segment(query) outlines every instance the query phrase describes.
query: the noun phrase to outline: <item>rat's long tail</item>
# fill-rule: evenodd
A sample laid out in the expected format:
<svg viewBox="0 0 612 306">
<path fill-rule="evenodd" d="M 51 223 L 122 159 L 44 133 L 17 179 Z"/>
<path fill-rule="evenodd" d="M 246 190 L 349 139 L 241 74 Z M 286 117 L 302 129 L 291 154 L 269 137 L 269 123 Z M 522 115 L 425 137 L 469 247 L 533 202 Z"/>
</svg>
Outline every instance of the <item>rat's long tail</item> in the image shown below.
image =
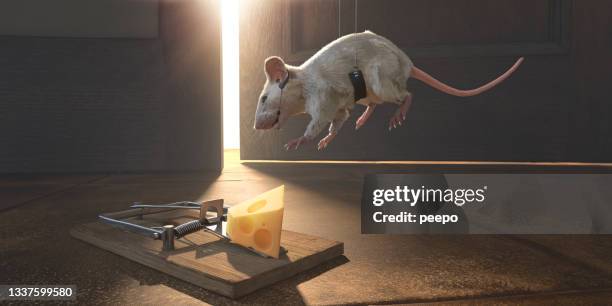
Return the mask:
<svg viewBox="0 0 612 306">
<path fill-rule="evenodd" d="M 475 89 L 467 90 L 462 90 L 451 87 L 434 78 L 425 72 L 415 67 L 412 68 L 411 77 L 421 81 L 434 88 L 442 92 L 452 95 L 462 97 L 474 96 L 482 93 L 494 87 L 509 77 L 512 73 L 516 71 L 525 58 L 521 57 L 516 61 L 514 65 L 503 74 L 494 80 L 482 86 Z"/>
</svg>

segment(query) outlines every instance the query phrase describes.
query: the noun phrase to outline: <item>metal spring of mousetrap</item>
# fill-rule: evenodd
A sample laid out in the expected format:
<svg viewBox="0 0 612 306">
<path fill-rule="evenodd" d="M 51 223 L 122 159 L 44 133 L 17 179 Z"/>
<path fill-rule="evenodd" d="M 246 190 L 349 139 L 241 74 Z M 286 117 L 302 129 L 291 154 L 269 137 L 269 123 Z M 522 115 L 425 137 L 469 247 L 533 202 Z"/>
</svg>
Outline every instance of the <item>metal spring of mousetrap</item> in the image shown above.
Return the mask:
<svg viewBox="0 0 612 306">
<path fill-rule="evenodd" d="M 223 233 L 223 223 L 227 218 L 227 208 L 223 207 L 223 199 L 207 201 L 201 203 L 186 201 L 164 204 L 157 204 L 153 205 L 136 203 L 129 207 L 142 210 L 137 216 L 139 218 L 147 214 L 152 214 L 169 210 L 180 209 L 196 209 L 200 210 L 199 219 L 190 221 L 176 226 L 172 225 L 165 225 L 161 227 L 147 227 L 115 218 L 113 214 L 102 214 L 98 217 L 103 221 L 112 225 L 118 226 L 131 231 L 149 236 L 157 240 L 162 240 L 163 244 L 162 250 L 167 251 L 174 250 L 174 240 L 179 239 L 187 235 L 201 230 L 205 230 L 216 235 L 221 238 L 230 240 Z M 216 213 L 216 217 L 210 218 L 206 215 L 211 209 Z"/>
<path fill-rule="evenodd" d="M 192 220 L 194 221 L 187 222 L 177 226 L 174 228 L 175 234 L 175 238 L 181 238 L 186 235 L 191 233 L 196 232 L 204 228 L 204 225 L 198 220 Z"/>
</svg>

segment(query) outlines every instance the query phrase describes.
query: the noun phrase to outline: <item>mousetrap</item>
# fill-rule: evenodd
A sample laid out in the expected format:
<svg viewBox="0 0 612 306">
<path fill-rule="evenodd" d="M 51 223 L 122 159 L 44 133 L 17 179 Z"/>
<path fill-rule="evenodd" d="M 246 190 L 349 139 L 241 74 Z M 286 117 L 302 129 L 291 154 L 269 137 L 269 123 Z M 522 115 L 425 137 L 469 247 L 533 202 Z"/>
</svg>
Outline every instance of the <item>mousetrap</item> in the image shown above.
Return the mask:
<svg viewBox="0 0 612 306">
<path fill-rule="evenodd" d="M 231 298 L 237 298 L 309 269 L 343 254 L 343 243 L 299 233 L 283 230 L 281 234 L 281 244 L 282 250 L 279 259 L 271 258 L 254 250 L 235 244 L 226 236 L 225 229 L 227 210 L 221 199 L 198 203 L 185 201 L 158 205 L 149 205 L 136 203 L 126 210 L 100 215 L 97 221 L 76 226 L 70 231 L 73 237 L 196 285 L 206 289 Z"/>
</svg>

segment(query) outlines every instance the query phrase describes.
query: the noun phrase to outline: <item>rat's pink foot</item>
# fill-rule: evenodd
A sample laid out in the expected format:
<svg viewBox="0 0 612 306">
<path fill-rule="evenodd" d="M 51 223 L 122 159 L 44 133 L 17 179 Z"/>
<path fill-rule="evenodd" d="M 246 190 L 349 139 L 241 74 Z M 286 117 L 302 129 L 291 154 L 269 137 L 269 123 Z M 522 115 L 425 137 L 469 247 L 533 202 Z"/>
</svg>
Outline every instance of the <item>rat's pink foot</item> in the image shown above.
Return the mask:
<svg viewBox="0 0 612 306">
<path fill-rule="evenodd" d="M 301 137 L 291 140 L 285 145 L 285 148 L 286 150 L 295 149 L 297 150 L 300 145 L 308 142 L 309 140 L 305 136 L 301 136 Z"/>
<path fill-rule="evenodd" d="M 337 133 L 329 133 L 329 134 L 320 140 L 317 147 L 319 151 L 320 150 L 325 149 L 331 141 L 335 138 L 336 134 Z"/>
<path fill-rule="evenodd" d="M 395 113 L 391 118 L 389 121 L 389 130 L 390 130 L 397 127 L 402 125 L 402 123 L 405 119 L 405 115 L 402 114 L 400 108 L 398 108 Z"/>
<path fill-rule="evenodd" d="M 397 128 L 397 126 L 401 126 L 403 121 L 405 121 L 407 113 L 410 107 L 412 102 L 412 98 L 409 94 L 404 101 L 404 102 L 396 111 L 389 121 L 389 130 L 394 129 L 392 128 Z"/>
<path fill-rule="evenodd" d="M 356 130 L 357 130 L 363 126 L 367 121 L 370 117 L 374 110 L 376 106 L 376 104 L 369 104 L 366 109 L 358 119 L 357 118 L 356 125 Z"/>
</svg>

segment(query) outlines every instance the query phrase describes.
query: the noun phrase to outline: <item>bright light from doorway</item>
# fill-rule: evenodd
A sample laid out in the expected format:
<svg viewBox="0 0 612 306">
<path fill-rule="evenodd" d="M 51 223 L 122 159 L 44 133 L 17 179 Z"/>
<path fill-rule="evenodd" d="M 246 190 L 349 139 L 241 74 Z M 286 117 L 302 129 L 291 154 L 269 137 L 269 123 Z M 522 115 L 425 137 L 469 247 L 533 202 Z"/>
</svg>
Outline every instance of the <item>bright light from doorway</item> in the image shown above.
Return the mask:
<svg viewBox="0 0 612 306">
<path fill-rule="evenodd" d="M 224 148 L 239 148 L 239 63 L 239 4 L 240 0 L 221 0 L 221 6 L 222 28 L 222 56 L 223 96 L 223 126 Z"/>
</svg>

